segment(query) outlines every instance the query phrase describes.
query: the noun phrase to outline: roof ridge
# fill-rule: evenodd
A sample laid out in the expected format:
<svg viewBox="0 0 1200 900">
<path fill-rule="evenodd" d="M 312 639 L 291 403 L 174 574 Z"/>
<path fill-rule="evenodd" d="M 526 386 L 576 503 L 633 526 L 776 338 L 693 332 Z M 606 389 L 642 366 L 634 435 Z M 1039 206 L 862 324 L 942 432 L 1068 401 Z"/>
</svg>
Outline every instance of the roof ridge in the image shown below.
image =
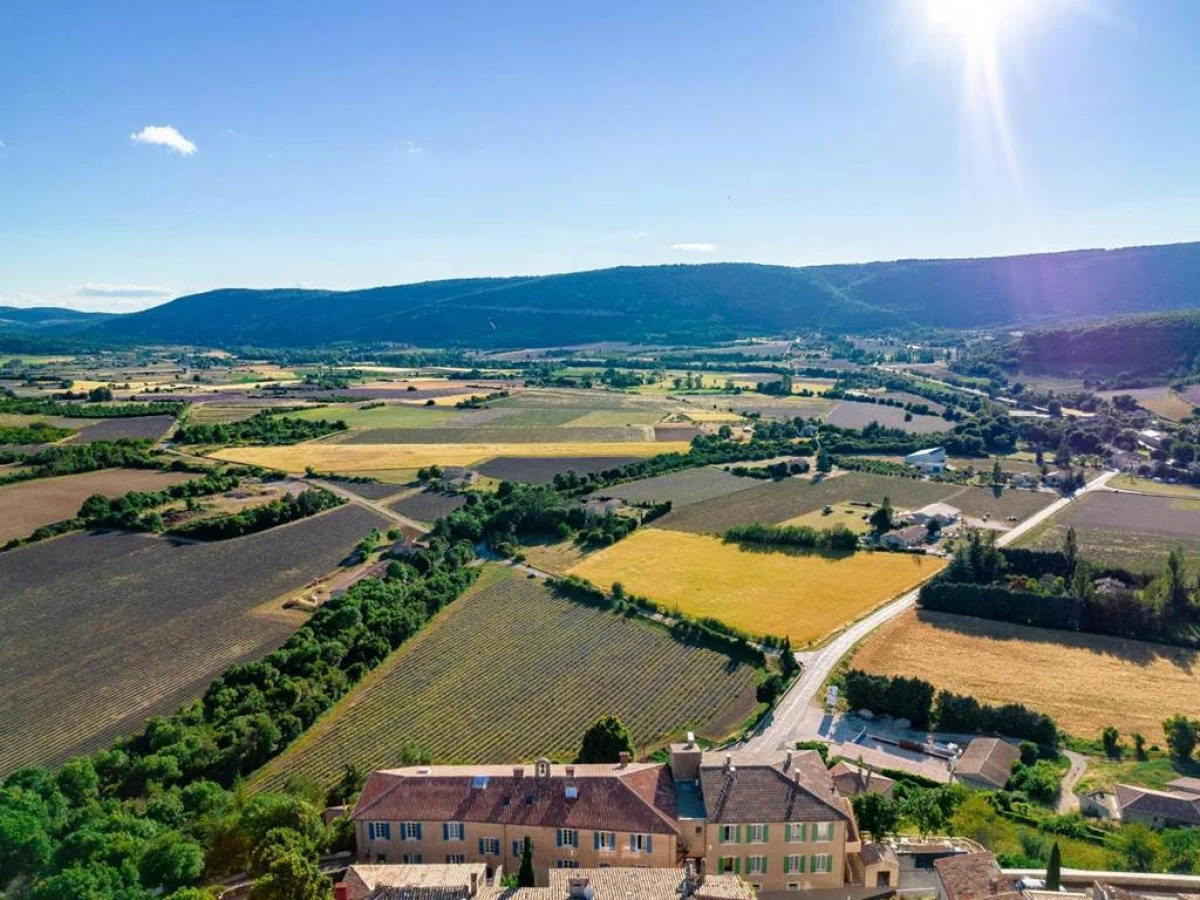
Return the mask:
<svg viewBox="0 0 1200 900">
<path fill-rule="evenodd" d="M 773 765 L 767 766 L 779 778 L 794 789 L 798 789 L 802 791 L 824 806 L 835 812 L 842 817 L 846 817 L 845 810 L 839 808 L 831 801 L 826 800 L 823 796 L 818 793 Z"/>
</svg>

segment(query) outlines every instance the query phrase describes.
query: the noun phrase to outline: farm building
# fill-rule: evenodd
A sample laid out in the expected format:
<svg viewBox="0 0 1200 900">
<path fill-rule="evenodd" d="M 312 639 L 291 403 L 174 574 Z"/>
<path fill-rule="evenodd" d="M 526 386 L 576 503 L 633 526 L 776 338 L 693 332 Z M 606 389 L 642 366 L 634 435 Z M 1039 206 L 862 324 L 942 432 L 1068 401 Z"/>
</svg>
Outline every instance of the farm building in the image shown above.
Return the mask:
<svg viewBox="0 0 1200 900">
<path fill-rule="evenodd" d="M 1106 819 L 1117 819 L 1119 814 L 1115 792 L 1109 790 L 1099 789 L 1083 794 L 1077 794 L 1080 810 L 1083 815 Z"/>
<path fill-rule="evenodd" d="M 625 502 L 620 498 L 599 497 L 585 499 L 580 501 L 583 507 L 587 519 L 599 518 L 616 513 L 625 506 Z"/>
<path fill-rule="evenodd" d="M 880 539 L 880 544 L 888 549 L 897 550 L 914 548 L 923 544 L 928 537 L 928 529 L 923 525 L 915 524 L 885 533 Z"/>
<path fill-rule="evenodd" d="M 918 469 L 926 473 L 937 473 L 943 471 L 946 466 L 946 449 L 941 447 L 923 449 L 907 455 L 905 459 L 905 465 Z"/>
<path fill-rule="evenodd" d="M 896 784 L 895 780 L 874 772 L 864 766 L 852 766 L 843 760 L 836 763 L 829 771 L 835 786 L 842 796 L 849 797 L 867 793 L 875 793 L 890 798 Z"/>
<path fill-rule="evenodd" d="M 968 786 L 988 790 L 1002 789 L 1008 781 L 1013 765 L 1020 757 L 1020 751 L 1012 744 L 997 738 L 974 738 L 955 765 L 954 773 L 957 779 Z"/>
<path fill-rule="evenodd" d="M 948 900 L 982 900 L 993 897 L 1019 897 L 1014 882 L 1002 873 L 993 854 L 989 852 L 972 852 L 934 860 L 934 867 L 942 886 L 942 894 Z"/>
<path fill-rule="evenodd" d="M 754 889 L 773 891 L 895 886 L 899 865 L 881 848 L 861 843 L 850 802 L 841 794 L 816 751 L 708 752 L 691 741 L 671 745 L 668 764 L 635 763 L 625 753 L 617 764 L 555 765 L 541 758 L 531 766 L 421 766 L 372 772 L 351 815 L 356 824 L 359 859 L 365 862 L 453 858 L 487 866 L 488 872 L 519 867 L 525 835 L 533 840 L 535 870 L 542 884 L 561 868 L 638 867 L 673 870 L 679 880 L 681 859 L 718 876 L 742 876 Z"/>
<path fill-rule="evenodd" d="M 1013 475 L 1010 480 L 1011 486 L 1019 488 L 1036 488 L 1040 480 L 1035 473 L 1030 472 L 1020 472 Z"/>
<path fill-rule="evenodd" d="M 1157 791 L 1130 785 L 1117 784 L 1115 790 L 1120 820 L 1123 824 L 1140 823 L 1155 828 L 1195 827 L 1200 825 L 1200 794 L 1189 790 Z"/>
<path fill-rule="evenodd" d="M 960 510 L 948 504 L 939 502 L 929 504 L 908 514 L 906 517 L 916 524 L 924 526 L 929 521 L 936 521 L 940 527 L 944 527 L 954 524 L 959 520 L 961 514 Z"/>
</svg>

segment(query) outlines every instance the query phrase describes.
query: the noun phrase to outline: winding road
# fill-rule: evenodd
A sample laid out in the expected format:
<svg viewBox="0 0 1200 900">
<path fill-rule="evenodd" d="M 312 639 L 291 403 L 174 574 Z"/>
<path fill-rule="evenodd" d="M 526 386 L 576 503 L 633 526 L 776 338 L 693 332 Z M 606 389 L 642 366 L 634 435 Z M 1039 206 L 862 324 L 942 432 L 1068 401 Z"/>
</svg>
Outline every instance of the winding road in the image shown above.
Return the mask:
<svg viewBox="0 0 1200 900">
<path fill-rule="evenodd" d="M 852 624 L 818 650 L 797 652 L 796 657 L 802 667 L 802 673 L 785 696 L 780 700 L 772 714 L 765 718 L 758 731 L 745 744 L 746 749 L 763 751 L 781 749 L 793 742 L 817 737 L 824 711 L 815 703 L 818 694 L 840 659 L 848 653 L 855 645 L 881 626 L 915 606 L 919 587 L 893 600 Z M 997 539 L 997 545 L 1006 546 L 1041 524 L 1087 492 L 1104 488 L 1118 472 L 1106 472 L 1089 482 L 1072 497 L 1063 497 L 1012 528 Z"/>
</svg>

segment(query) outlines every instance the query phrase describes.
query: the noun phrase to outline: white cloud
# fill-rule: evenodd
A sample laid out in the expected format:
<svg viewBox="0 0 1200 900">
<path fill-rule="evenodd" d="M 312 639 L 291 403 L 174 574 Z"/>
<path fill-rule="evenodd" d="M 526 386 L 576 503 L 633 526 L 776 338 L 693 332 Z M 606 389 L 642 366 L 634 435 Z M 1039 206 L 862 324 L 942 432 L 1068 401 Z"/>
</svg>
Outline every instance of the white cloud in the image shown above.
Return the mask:
<svg viewBox="0 0 1200 900">
<path fill-rule="evenodd" d="M 702 253 L 709 253 L 713 252 L 717 249 L 717 245 L 710 243 L 676 243 L 671 245 L 672 250 L 683 252 Z"/>
<path fill-rule="evenodd" d="M 406 140 L 402 142 L 403 149 L 410 155 L 420 155 L 424 153 L 424 149 L 418 144 L 410 140 Z"/>
<path fill-rule="evenodd" d="M 78 296 L 90 297 L 136 299 L 161 299 L 174 296 L 175 292 L 166 288 L 152 286 L 134 285 L 115 285 L 99 283 L 88 283 L 76 290 Z"/>
<path fill-rule="evenodd" d="M 165 146 L 177 153 L 186 156 L 194 155 L 197 151 L 197 147 L 193 142 L 187 139 L 173 126 L 158 126 L 150 125 L 135 133 L 130 136 L 134 142 Z"/>
</svg>

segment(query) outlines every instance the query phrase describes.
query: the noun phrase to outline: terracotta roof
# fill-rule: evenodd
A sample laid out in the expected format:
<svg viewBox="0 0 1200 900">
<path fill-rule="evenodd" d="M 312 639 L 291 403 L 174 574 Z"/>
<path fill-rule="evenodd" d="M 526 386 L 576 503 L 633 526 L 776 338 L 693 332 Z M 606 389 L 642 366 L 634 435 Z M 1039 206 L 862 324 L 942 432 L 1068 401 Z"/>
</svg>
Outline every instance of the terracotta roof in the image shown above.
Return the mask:
<svg viewBox="0 0 1200 900">
<path fill-rule="evenodd" d="M 839 793 L 848 797 L 870 792 L 890 797 L 896 784 L 895 780 L 871 771 L 864 767 L 852 766 L 843 761 L 839 761 L 828 771 Z"/>
<path fill-rule="evenodd" d="M 1180 791 L 1190 793 L 1200 794 L 1200 778 L 1194 777 L 1181 777 L 1168 782 L 1166 786 L 1176 791 Z"/>
<path fill-rule="evenodd" d="M 972 740 L 955 766 L 955 773 L 960 777 L 967 777 L 982 781 L 1000 789 L 1007 783 L 1014 762 L 1020 758 L 1020 750 L 1008 742 L 995 738 L 977 738 Z"/>
<path fill-rule="evenodd" d="M 898 859 L 893 849 L 889 845 L 877 843 L 865 843 L 860 852 L 861 859 L 864 865 L 886 864 L 899 865 Z"/>
<path fill-rule="evenodd" d="M 580 878 L 588 878 L 588 889 L 592 900 L 682 900 L 683 870 L 678 868 L 611 868 L 549 870 L 550 887 L 504 889 L 491 887 L 478 893 L 475 900 L 567 900 L 570 896 L 570 880 Z M 757 900 L 752 888 L 735 875 L 709 875 L 690 896 L 694 900 Z"/>
<path fill-rule="evenodd" d="M 738 823 L 851 820 L 847 801 L 836 793 L 833 781 L 817 751 L 792 751 L 790 765 L 787 752 L 753 753 L 744 752 L 705 752 L 701 757 L 700 779 L 707 819 L 713 823 Z M 726 771 L 726 756 L 732 759 L 731 771 Z"/>
<path fill-rule="evenodd" d="M 1122 819 L 1128 811 L 1141 815 L 1189 825 L 1200 825 L 1200 795 L 1184 791 L 1174 792 L 1161 792 L 1124 784 L 1116 784 L 1115 791 Z"/>
<path fill-rule="evenodd" d="M 977 852 L 936 859 L 934 865 L 943 886 L 947 900 L 983 900 L 1011 895 L 1019 896 L 1012 881 L 1002 873 L 993 854 L 988 852 Z"/>
<path fill-rule="evenodd" d="M 485 863 L 471 864 L 389 865 L 354 864 L 347 869 L 343 881 L 348 887 L 350 900 L 377 900 L 404 895 L 412 900 L 462 900 L 470 894 L 472 873 L 476 876 L 476 885 L 481 887 L 487 884 Z"/>
<path fill-rule="evenodd" d="M 534 766 L 523 766 L 523 777 L 515 777 L 513 766 L 435 766 L 376 771 L 370 774 L 351 816 L 357 820 L 414 821 L 457 821 L 512 825 L 586 828 L 661 834 L 679 833 L 674 820 L 674 791 L 669 769 L 663 765 L 632 764 L 552 766 L 548 777 L 536 777 Z M 577 795 L 568 799 L 568 787 Z M 566 775 L 567 768 L 573 768 L 572 778 Z"/>
</svg>

